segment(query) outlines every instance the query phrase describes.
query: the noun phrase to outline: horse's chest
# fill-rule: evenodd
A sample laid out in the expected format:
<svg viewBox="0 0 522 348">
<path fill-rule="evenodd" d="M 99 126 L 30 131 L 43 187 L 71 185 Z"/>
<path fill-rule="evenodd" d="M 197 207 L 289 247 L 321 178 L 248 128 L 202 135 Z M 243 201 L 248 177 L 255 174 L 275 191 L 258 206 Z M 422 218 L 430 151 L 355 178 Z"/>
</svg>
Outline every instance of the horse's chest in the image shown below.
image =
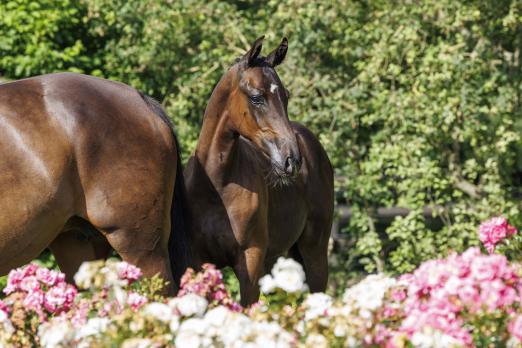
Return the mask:
<svg viewBox="0 0 522 348">
<path fill-rule="evenodd" d="M 270 191 L 268 219 L 268 228 L 270 244 L 270 250 L 276 253 L 284 253 L 295 243 L 301 234 L 305 226 L 308 215 L 308 210 L 303 191 L 297 186 L 292 186 L 280 189 L 274 189 Z"/>
<path fill-rule="evenodd" d="M 193 207 L 195 215 L 194 223 L 196 228 L 195 235 L 199 248 L 203 253 L 203 261 L 224 265 L 229 264 L 230 260 L 234 259 L 238 252 L 249 244 L 255 231 L 259 230 L 266 219 L 261 219 L 260 211 L 260 194 L 234 183 L 227 185 L 220 190 L 219 198 L 207 200 L 202 204 Z"/>
</svg>

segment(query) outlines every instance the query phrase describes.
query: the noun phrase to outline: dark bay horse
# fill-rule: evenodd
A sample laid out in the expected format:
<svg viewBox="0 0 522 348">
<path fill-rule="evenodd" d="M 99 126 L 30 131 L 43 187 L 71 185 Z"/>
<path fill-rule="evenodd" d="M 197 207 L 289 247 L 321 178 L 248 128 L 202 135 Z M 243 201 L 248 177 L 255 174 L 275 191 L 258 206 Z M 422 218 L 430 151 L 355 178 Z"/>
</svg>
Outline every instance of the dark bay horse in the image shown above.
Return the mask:
<svg viewBox="0 0 522 348">
<path fill-rule="evenodd" d="M 111 247 L 127 261 L 140 267 L 148 277 L 158 273 L 173 285 L 172 267 L 176 273 L 174 278 L 179 278 L 186 266 L 187 251 L 180 207 L 184 187 L 176 139 L 167 117 L 157 102 L 124 84 L 79 74 L 64 73 L 47 75 L 21 80 L 0 85 L 0 275 L 35 258 L 45 248 L 50 248 L 62 270 L 70 280 L 82 262 L 108 256 Z"/>
<path fill-rule="evenodd" d="M 287 113 L 288 94 L 274 68 L 282 62 L 287 52 L 287 40 L 283 39 L 280 45 L 266 57 L 260 56 L 263 38 L 259 38 L 248 52 L 227 71 L 214 89 L 207 106 L 197 148 L 185 171 L 185 176 L 189 205 L 193 255 L 196 267 L 205 262 L 216 263 L 219 267 L 232 266 L 240 282 L 241 303 L 246 306 L 259 298 L 258 280 L 264 273 L 269 271 L 278 257 L 288 253 L 303 264 L 310 291 L 325 291 L 328 276 L 327 250 L 333 216 L 334 195 L 333 188 L 333 171 L 326 153 L 314 135 L 302 125 L 289 121 Z"/>
</svg>

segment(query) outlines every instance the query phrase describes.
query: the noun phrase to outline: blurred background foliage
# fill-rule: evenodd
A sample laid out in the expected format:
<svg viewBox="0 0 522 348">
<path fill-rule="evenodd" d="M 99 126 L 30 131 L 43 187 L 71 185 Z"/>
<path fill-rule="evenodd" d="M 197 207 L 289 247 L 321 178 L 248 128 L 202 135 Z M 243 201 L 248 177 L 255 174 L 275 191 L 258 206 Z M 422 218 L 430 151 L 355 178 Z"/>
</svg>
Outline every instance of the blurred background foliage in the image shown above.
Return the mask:
<svg viewBox="0 0 522 348">
<path fill-rule="evenodd" d="M 362 271 L 407 272 L 421 261 L 477 244 L 476 229 L 479 222 L 491 216 L 503 214 L 515 225 L 522 227 L 519 204 L 522 181 L 521 113 L 522 73 L 522 0 L 366 0 L 309 1 L 305 0 L 266 1 L 243 0 L 218 1 L 188 0 L 3 0 L 0 4 L 0 75 L 13 79 L 57 71 L 76 71 L 122 81 L 150 94 L 162 102 L 176 126 L 186 160 L 194 149 L 207 99 L 222 74 L 256 37 L 265 34 L 265 53 L 275 47 L 284 35 L 290 39 L 287 61 L 277 70 L 290 92 L 289 115 L 314 130 L 327 150 L 336 172 L 339 202 L 351 206 L 351 220 L 342 233 L 344 244 L 336 249 L 333 279 Z M 376 208 L 395 206 L 409 208 L 410 213 L 383 226 L 376 221 Z M 423 207 L 431 207 L 438 224 L 430 224 L 423 213 Z"/>
</svg>

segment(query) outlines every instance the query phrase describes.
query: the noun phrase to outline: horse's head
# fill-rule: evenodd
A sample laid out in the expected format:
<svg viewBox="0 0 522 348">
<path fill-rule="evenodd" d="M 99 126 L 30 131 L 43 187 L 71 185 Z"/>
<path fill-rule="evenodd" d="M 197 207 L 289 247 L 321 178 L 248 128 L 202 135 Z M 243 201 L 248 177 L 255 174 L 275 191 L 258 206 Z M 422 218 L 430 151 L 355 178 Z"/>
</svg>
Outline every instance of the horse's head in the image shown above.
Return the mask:
<svg viewBox="0 0 522 348">
<path fill-rule="evenodd" d="M 274 68 L 283 61 L 287 52 L 288 42 L 285 37 L 279 46 L 266 57 L 260 55 L 263 37 L 259 37 L 254 43 L 249 51 L 239 59 L 229 73 L 235 74 L 230 92 L 228 103 L 232 123 L 239 134 L 254 143 L 258 149 L 271 159 L 271 174 L 279 183 L 285 183 L 297 174 L 301 165 L 301 157 L 295 134 L 288 118 L 287 109 L 289 94 L 283 85 Z"/>
</svg>

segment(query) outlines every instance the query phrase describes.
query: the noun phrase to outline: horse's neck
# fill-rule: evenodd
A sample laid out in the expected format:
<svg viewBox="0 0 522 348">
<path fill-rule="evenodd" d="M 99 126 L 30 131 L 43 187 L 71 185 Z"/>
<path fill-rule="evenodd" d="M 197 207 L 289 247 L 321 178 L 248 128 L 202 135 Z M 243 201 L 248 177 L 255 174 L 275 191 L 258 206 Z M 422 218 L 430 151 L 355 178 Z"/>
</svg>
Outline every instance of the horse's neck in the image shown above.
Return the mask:
<svg viewBox="0 0 522 348">
<path fill-rule="evenodd" d="M 195 154 L 196 159 L 204 170 L 218 191 L 224 183 L 224 178 L 231 163 L 238 152 L 237 147 L 239 146 L 238 135 L 232 126 L 225 96 L 230 92 L 227 87 L 227 80 L 220 82 L 214 91 L 209 101 L 205 114 L 202 127 Z"/>
</svg>

